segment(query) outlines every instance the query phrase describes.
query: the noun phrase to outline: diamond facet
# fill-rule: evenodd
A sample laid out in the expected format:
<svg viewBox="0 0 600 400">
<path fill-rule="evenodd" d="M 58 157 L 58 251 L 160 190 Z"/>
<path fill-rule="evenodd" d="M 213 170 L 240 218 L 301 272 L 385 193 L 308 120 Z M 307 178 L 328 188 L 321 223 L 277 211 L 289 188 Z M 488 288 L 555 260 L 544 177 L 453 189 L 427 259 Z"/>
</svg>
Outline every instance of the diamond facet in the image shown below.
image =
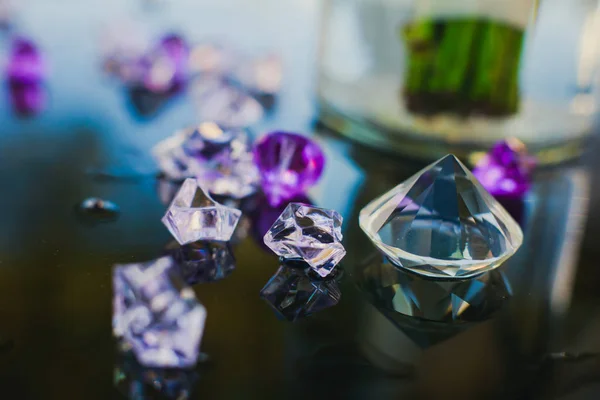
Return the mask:
<svg viewBox="0 0 600 400">
<path fill-rule="evenodd" d="M 327 276 L 345 255 L 346 251 L 341 243 L 342 237 L 341 229 L 342 221 L 341 215 L 335 211 L 306 205 L 298 203 L 290 203 L 264 237 L 265 244 L 278 255 L 286 259 L 299 259 L 303 260 L 322 277 Z"/>
<path fill-rule="evenodd" d="M 497 143 L 488 154 L 487 154 L 478 162 L 473 170 L 473 174 L 485 188 L 494 196 L 508 198 L 519 198 L 527 193 L 531 185 L 531 172 L 535 164 L 532 156 L 528 155 L 525 145 L 516 139 L 512 138 Z"/>
<path fill-rule="evenodd" d="M 195 127 L 181 131 L 157 144 L 153 150 L 154 156 L 164 174 L 171 179 L 181 179 L 189 177 L 196 177 L 209 192 L 216 195 L 231 197 L 237 199 L 249 196 L 256 191 L 259 181 L 258 171 L 252 160 L 252 154 L 249 149 L 248 136 L 244 130 L 238 129 L 228 129 L 211 122 L 205 122 Z"/>
<path fill-rule="evenodd" d="M 273 132 L 259 139 L 254 148 L 254 158 L 260 173 L 263 189 L 271 206 L 277 206 L 290 199 L 305 192 L 319 180 L 323 171 L 325 163 L 325 157 L 319 146 L 313 140 L 301 135 L 284 132 Z"/>
<path fill-rule="evenodd" d="M 205 192 L 196 179 L 188 178 L 184 182 L 168 209 L 162 220 L 163 224 L 167 227 L 175 239 L 182 245 L 200 240 L 229 241 L 241 216 L 241 211 L 236 209 L 224 206 L 215 201 Z"/>
<path fill-rule="evenodd" d="M 186 282 L 191 285 L 199 283 L 204 283 L 217 281 L 227 278 L 235 269 L 235 259 L 230 244 L 225 242 L 219 242 L 200 241 L 181 246 L 173 242 L 173 244 L 168 246 L 167 253 L 170 254 L 177 264 Z"/>
<path fill-rule="evenodd" d="M 206 309 L 197 302 L 193 291 L 184 284 L 170 257 L 164 257 L 150 262 L 137 264 L 116 265 L 113 271 L 114 297 L 113 331 L 116 336 L 122 338 L 127 345 L 131 347 L 141 365 L 157 367 L 191 367 L 197 362 L 199 345 L 203 332 L 206 315 Z"/>
<path fill-rule="evenodd" d="M 462 278 L 474 276 L 497 267 L 516 252 L 522 243 L 523 235 L 519 226 L 497 201 L 484 189 L 470 171 L 454 155 L 448 155 L 427 167 L 390 191 L 367 205 L 360 213 L 360 226 L 378 248 L 395 264 L 419 274 L 440 278 Z"/>
<path fill-rule="evenodd" d="M 290 267 L 283 265 L 279 269 L 270 279 L 260 293 L 260 296 L 269 303 L 280 317 L 293 321 L 307 316 L 333 306 L 339 302 L 341 295 L 337 281 L 333 279 L 324 280 L 311 278 L 301 269 Z"/>
</svg>

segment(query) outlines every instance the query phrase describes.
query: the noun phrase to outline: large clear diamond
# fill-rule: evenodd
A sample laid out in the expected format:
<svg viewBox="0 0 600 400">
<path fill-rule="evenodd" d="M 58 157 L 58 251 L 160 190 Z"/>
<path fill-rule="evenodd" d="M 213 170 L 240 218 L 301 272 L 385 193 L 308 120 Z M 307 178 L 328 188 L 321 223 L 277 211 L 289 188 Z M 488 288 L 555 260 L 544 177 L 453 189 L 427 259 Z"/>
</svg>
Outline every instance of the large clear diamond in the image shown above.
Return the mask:
<svg viewBox="0 0 600 400">
<path fill-rule="evenodd" d="M 427 167 L 390 191 L 366 206 L 360 213 L 360 226 L 379 249 L 395 264 L 419 274 L 439 278 L 462 278 L 474 276 L 497 267 L 516 252 L 522 243 L 523 235 L 519 226 L 497 201 L 483 188 L 469 170 L 454 155 L 448 155 Z"/>
<path fill-rule="evenodd" d="M 222 205 L 213 200 L 199 185 L 196 179 L 188 178 L 184 182 L 171 204 L 162 220 L 163 224 L 167 227 L 175 239 L 182 245 L 200 240 L 229 241 L 241 217 L 241 211 L 233 208 Z"/>
<path fill-rule="evenodd" d="M 164 257 L 146 263 L 118 265 L 113 269 L 114 299 L 113 330 L 115 336 L 123 339 L 125 344 L 131 348 L 139 362 L 144 366 L 161 367 L 190 367 L 197 363 L 199 344 L 202 337 L 206 315 L 206 309 L 198 303 L 191 288 L 186 287 L 171 257 Z"/>
</svg>

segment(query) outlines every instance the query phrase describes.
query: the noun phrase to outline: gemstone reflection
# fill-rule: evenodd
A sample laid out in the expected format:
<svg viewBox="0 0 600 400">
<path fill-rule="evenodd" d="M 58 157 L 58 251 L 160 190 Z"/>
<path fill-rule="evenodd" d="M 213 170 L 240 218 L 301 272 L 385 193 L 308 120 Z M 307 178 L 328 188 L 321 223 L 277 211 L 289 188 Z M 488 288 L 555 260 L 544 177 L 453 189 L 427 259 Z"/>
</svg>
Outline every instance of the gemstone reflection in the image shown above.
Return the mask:
<svg viewBox="0 0 600 400">
<path fill-rule="evenodd" d="M 218 281 L 227 278 L 235 269 L 235 259 L 229 242 L 217 242 L 201 241 L 188 244 L 183 246 L 174 241 L 167 246 L 166 251 L 172 257 L 179 268 L 186 283 L 190 285 Z"/>
</svg>

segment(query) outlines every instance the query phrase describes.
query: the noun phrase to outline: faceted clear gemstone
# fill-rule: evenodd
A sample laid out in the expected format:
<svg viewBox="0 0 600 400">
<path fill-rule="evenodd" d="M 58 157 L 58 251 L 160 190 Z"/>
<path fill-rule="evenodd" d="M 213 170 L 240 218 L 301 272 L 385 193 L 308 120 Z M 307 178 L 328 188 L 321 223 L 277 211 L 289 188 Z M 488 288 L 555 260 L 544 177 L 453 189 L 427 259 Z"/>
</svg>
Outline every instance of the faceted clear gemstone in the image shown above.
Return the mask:
<svg viewBox="0 0 600 400">
<path fill-rule="evenodd" d="M 257 169 L 253 162 L 252 155 L 249 149 L 248 138 L 246 131 L 239 129 L 228 129 L 211 122 L 206 122 L 195 127 L 179 132 L 156 145 L 153 150 L 154 156 L 164 174 L 171 179 L 181 179 L 189 177 L 196 177 L 212 194 L 236 198 L 246 197 L 254 193 L 257 189 L 259 178 Z"/>
<path fill-rule="evenodd" d="M 334 279 L 323 280 L 309 277 L 302 269 L 290 267 L 283 265 L 278 270 L 270 279 L 260 293 L 260 296 L 269 303 L 280 317 L 293 321 L 307 316 L 333 306 L 339 302 L 341 295 L 337 281 Z"/>
<path fill-rule="evenodd" d="M 187 284 L 194 284 L 218 281 L 227 278 L 235 269 L 235 259 L 230 244 L 225 242 L 218 242 L 201 241 L 182 246 L 174 242 L 166 249 L 168 254 L 170 254 L 178 266 Z"/>
<path fill-rule="evenodd" d="M 196 79 L 193 85 L 192 90 L 197 106 L 199 117 L 204 120 L 213 121 L 223 126 L 230 127 L 237 127 L 241 128 L 251 126 L 264 117 L 264 109 L 258 101 L 248 94 L 248 92 L 225 79 L 218 77 Z"/>
<path fill-rule="evenodd" d="M 113 330 L 115 336 L 122 338 L 127 345 L 131 347 L 139 362 L 145 366 L 168 367 L 191 367 L 197 362 L 199 344 L 203 333 L 206 311 L 204 307 L 198 303 L 192 290 L 185 285 L 171 258 L 164 257 L 147 263 L 118 265 L 113 269 L 114 299 Z"/>
<path fill-rule="evenodd" d="M 341 215 L 335 211 L 306 205 L 298 203 L 290 203 L 264 237 L 265 244 L 278 255 L 286 259 L 299 259 L 303 260 L 322 277 L 327 276 L 345 255 L 346 251 L 341 243 L 342 237 L 341 229 L 342 221 Z"/>
<path fill-rule="evenodd" d="M 114 387 L 128 399 L 133 400 L 159 399 L 180 400 L 187 400 L 193 391 L 195 384 L 198 379 L 198 373 L 193 369 L 155 368 L 144 367 L 126 353 L 118 356 L 114 372 Z"/>
<path fill-rule="evenodd" d="M 229 241 L 241 216 L 241 211 L 236 209 L 224 206 L 215 201 L 205 192 L 196 179 L 188 178 L 184 182 L 168 209 L 166 214 L 162 219 L 163 224 L 167 227 L 175 239 L 182 245 L 201 240 Z"/>
<path fill-rule="evenodd" d="M 488 154 L 478 161 L 473 171 L 474 176 L 478 179 L 485 189 L 489 191 L 492 195 L 501 198 L 521 198 L 528 192 L 531 186 L 531 176 L 532 170 L 535 165 L 535 160 L 527 152 L 525 145 L 517 139 L 511 138 L 497 143 Z"/>
<path fill-rule="evenodd" d="M 523 235 L 519 226 L 494 198 L 484 189 L 466 167 L 455 156 L 449 155 L 429 166 L 368 205 L 360 212 L 360 226 L 379 249 L 395 264 L 419 274 L 441 278 L 463 278 L 477 275 L 497 267 L 514 254 L 522 243 Z"/>
<path fill-rule="evenodd" d="M 405 271 L 380 258 L 367 265 L 359 267 L 354 275 L 361 290 L 366 293 L 375 306 L 386 314 L 399 313 L 413 317 L 435 321 L 452 322 L 476 322 L 485 320 L 492 314 L 502 308 L 512 295 L 511 286 L 503 273 L 497 269 L 481 275 L 475 278 L 462 280 L 431 280 Z"/>
<path fill-rule="evenodd" d="M 254 146 L 254 158 L 260 173 L 263 189 L 271 206 L 277 206 L 294 197 L 302 194 L 317 182 L 321 176 L 325 165 L 325 157 L 317 143 L 302 135 L 284 132 L 273 132 L 261 138 Z"/>
</svg>

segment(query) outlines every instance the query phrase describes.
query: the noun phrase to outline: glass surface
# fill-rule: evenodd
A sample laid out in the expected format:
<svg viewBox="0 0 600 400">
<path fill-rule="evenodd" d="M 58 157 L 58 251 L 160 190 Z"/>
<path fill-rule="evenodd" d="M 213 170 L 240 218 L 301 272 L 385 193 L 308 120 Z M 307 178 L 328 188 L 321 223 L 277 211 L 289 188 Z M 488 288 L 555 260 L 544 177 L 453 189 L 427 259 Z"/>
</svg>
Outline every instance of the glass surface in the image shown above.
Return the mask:
<svg viewBox="0 0 600 400">
<path fill-rule="evenodd" d="M 597 2 L 584 0 L 566 2 L 560 1 L 507 0 L 500 3 L 494 0 L 458 0 L 436 1 L 414 0 L 326 0 L 322 26 L 319 95 L 323 123 L 365 144 L 425 159 L 434 160 L 450 152 L 464 157 L 475 151 L 486 149 L 502 138 L 517 136 L 542 157 L 541 162 L 555 162 L 577 155 L 581 140 L 589 134 L 597 111 L 598 63 L 600 59 L 596 44 L 599 39 Z"/>
<path fill-rule="evenodd" d="M 404 316 L 402 329 L 371 303 L 371 297 L 358 284 L 357 273 L 375 250 L 358 226 L 358 212 L 368 203 L 423 167 L 352 145 L 323 131 L 314 136 L 324 148 L 328 161 L 321 182 L 307 194 L 314 205 L 337 210 L 344 218 L 344 244 L 347 251 L 339 284 L 340 303 L 293 323 L 280 320 L 258 293 L 279 268 L 279 260 L 261 241 L 266 229 L 262 217 L 277 218 L 261 201 L 245 212 L 231 245 L 237 265 L 224 279 L 195 285 L 193 290 L 208 312 L 201 350 L 208 358 L 191 372 L 142 370 L 118 354 L 111 330 L 112 306 L 112 265 L 153 260 L 172 250 L 173 239 L 160 221 L 176 188 L 155 178 L 156 169 L 149 152 L 152 146 L 178 129 L 197 121 L 187 93 L 171 98 L 150 116 L 139 114 L 126 90 L 102 74 L 93 44 L 100 26 L 123 16 L 136 15 L 157 32 L 176 28 L 196 41 L 220 34 L 252 52 L 268 45 L 282 53 L 286 67 L 285 84 L 273 115 L 254 129 L 258 132 L 282 127 L 309 133 L 313 107 L 311 89 L 316 38 L 317 2 L 297 0 L 283 6 L 281 1 L 264 1 L 259 8 L 244 2 L 223 1 L 203 10 L 193 2 L 95 1 L 96 7 L 77 0 L 62 0 L 60 7 L 46 0 L 29 0 L 20 10 L 17 29 L 32 35 L 46 53 L 53 69 L 46 84 L 50 100 L 47 108 L 34 118 L 22 119 L 12 114 L 6 91 L 0 99 L 0 178 L 2 183 L 0 237 L 0 398 L 29 400 L 74 399 L 100 400 L 133 398 L 141 392 L 154 393 L 160 387 L 177 398 L 183 391 L 193 399 L 346 398 L 490 398 L 493 392 L 506 399 L 569 396 L 582 391 L 598 398 L 598 315 L 597 207 L 592 207 L 582 261 L 576 261 L 589 184 L 578 168 L 542 171 L 524 209 L 526 242 L 505 272 L 513 291 L 511 299 L 482 320 L 469 321 L 454 335 L 455 325 L 439 321 L 435 326 Z M 92 196 L 114 202 L 119 208 L 118 218 L 82 220 L 73 207 Z M 294 23 L 294 34 L 282 35 Z"/>
</svg>

